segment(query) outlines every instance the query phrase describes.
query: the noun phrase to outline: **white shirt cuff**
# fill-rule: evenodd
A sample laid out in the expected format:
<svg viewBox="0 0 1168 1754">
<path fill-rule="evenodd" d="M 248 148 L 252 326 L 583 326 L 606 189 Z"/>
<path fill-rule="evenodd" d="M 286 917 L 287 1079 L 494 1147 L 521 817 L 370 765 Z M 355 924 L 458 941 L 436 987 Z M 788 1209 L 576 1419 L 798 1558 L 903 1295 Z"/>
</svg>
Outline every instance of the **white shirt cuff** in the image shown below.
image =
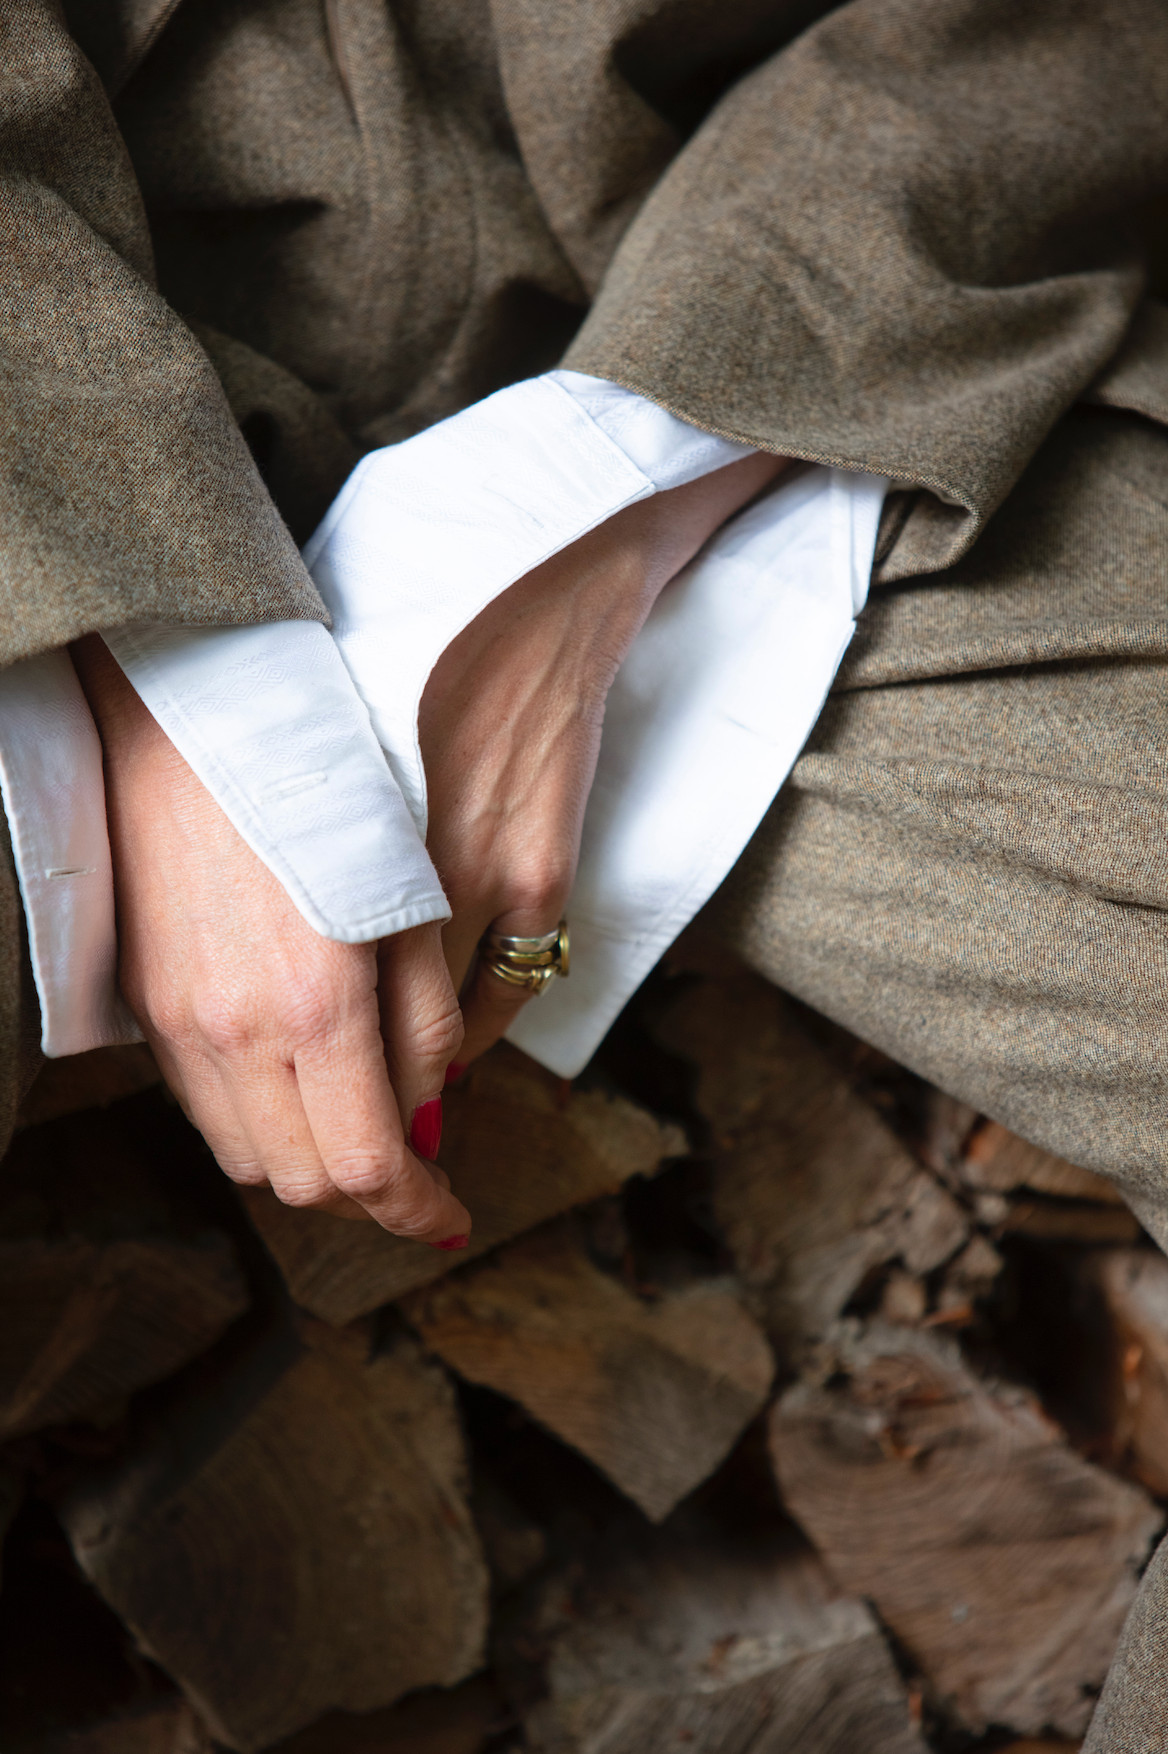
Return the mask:
<svg viewBox="0 0 1168 1754">
<path fill-rule="evenodd" d="M 366 942 L 451 915 L 438 878 L 328 632 L 315 622 L 285 622 L 233 629 L 122 628 L 103 637 L 144 703 L 254 853 L 274 873 L 305 920 L 324 937 L 347 943 Z"/>
<path fill-rule="evenodd" d="M 107 830 L 100 739 L 67 651 L 54 651 L 21 661 L 0 674 L 0 782 L 24 909 L 41 1018 L 41 1047 L 47 1057 L 61 1057 L 93 1047 L 141 1040 L 137 1024 L 119 994 L 116 978 L 117 955 L 111 861 Z"/>
</svg>

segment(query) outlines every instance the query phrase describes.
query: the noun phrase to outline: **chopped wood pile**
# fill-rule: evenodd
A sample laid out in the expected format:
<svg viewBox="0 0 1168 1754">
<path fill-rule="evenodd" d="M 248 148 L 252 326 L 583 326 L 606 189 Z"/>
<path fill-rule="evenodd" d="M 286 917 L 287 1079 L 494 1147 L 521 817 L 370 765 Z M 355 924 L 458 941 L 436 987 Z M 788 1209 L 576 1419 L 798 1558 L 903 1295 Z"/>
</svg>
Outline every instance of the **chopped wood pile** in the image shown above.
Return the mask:
<svg viewBox="0 0 1168 1754">
<path fill-rule="evenodd" d="M 47 1067 L 0 1174 L 0 1749 L 9 1754 L 740 1754 L 890 1754 L 1077 1746 L 1168 1503 L 1168 1265 L 1109 1183 L 977 1115 L 691 938 L 636 998 L 585 1075 L 571 1087 L 500 1045 L 448 1093 L 442 1163 L 476 1220 L 470 1255 L 453 1257 L 227 1184 L 137 1048 Z"/>
</svg>

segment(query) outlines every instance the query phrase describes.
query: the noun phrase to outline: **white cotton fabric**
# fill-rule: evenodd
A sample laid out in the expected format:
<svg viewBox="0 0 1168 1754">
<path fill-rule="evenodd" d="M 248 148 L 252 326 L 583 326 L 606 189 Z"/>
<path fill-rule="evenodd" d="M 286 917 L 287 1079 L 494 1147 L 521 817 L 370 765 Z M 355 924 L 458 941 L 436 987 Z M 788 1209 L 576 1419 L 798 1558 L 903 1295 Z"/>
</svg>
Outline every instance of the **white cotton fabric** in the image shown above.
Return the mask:
<svg viewBox="0 0 1168 1754">
<path fill-rule="evenodd" d="M 564 373 L 516 384 L 400 445 L 378 450 L 362 460 L 305 550 L 304 559 L 332 617 L 334 638 L 421 834 L 426 832 L 427 790 L 418 737 L 418 715 L 425 684 L 439 657 L 457 634 L 509 585 L 625 507 L 652 495 L 663 481 L 688 480 L 748 453 L 745 448 L 702 433 L 625 391 L 593 397 L 591 405 L 635 438 L 632 447 L 653 473 L 640 466 L 560 380 L 581 378 Z M 615 410 L 630 399 L 638 405 L 636 416 L 617 420 Z"/>
<path fill-rule="evenodd" d="M 575 1077 L 658 959 L 728 874 L 790 771 L 817 717 L 865 602 L 885 480 L 816 467 L 797 476 L 735 519 L 660 596 L 609 692 L 597 772 L 584 819 L 580 861 L 570 902 L 571 974 L 524 1008 L 508 1038 L 562 1077 Z"/>
<path fill-rule="evenodd" d="M 352 943 L 450 915 L 425 847 L 426 789 L 417 738 L 418 705 L 432 667 L 453 637 L 508 585 L 625 506 L 749 455 L 749 447 L 699 431 L 633 393 L 577 373 L 557 372 L 507 389 L 409 441 L 371 454 L 355 470 L 304 554 L 334 618 L 334 632 L 303 622 L 234 629 L 128 628 L 104 636 L 135 688 L 249 845 L 277 876 L 304 917 L 323 935 Z M 735 520 L 661 597 L 612 688 L 571 909 L 573 973 L 524 1010 L 510 1037 L 563 1076 L 579 1071 L 632 990 L 730 869 L 778 789 L 819 712 L 865 594 L 885 482 L 816 468 L 806 471 Z M 42 1013 L 42 1047 L 50 1057 L 135 1038 L 138 1030 L 116 991 L 113 895 L 97 734 L 66 654 L 20 663 L 0 676 L 0 785 L 12 832 Z"/>
<path fill-rule="evenodd" d="M 276 876 L 303 917 L 323 936 L 348 944 L 369 941 L 451 915 L 441 885 L 327 629 L 311 622 L 285 622 L 227 630 L 126 627 L 103 637 L 136 691 L 248 845 Z"/>
<path fill-rule="evenodd" d="M 754 454 L 754 448 L 708 433 L 685 422 L 655 404 L 617 384 L 563 369 L 548 374 L 548 381 L 560 385 L 659 491 L 684 485 L 730 463 Z"/>
<path fill-rule="evenodd" d="M 0 675 L 0 782 L 25 914 L 42 1023 L 41 1049 L 50 1057 L 66 1056 L 100 1044 L 140 1041 L 140 1033 L 117 988 L 114 898 L 104 795 L 101 742 L 67 651 L 54 651 L 18 662 Z"/>
</svg>

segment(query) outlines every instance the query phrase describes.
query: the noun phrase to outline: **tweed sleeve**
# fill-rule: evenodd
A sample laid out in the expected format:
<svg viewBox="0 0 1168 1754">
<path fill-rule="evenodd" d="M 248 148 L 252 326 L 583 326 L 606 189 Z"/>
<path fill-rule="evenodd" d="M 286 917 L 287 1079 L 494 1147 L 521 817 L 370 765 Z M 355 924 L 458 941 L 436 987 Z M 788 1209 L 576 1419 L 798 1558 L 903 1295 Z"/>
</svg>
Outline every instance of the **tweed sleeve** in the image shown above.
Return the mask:
<svg viewBox="0 0 1168 1754">
<path fill-rule="evenodd" d="M 136 622 L 233 623 L 326 616 L 237 428 L 215 372 L 193 335 L 155 292 L 149 238 L 134 175 L 97 75 L 64 28 L 58 7 L 47 0 L 16 0 L 0 18 L 0 220 L 4 241 L 0 307 L 0 664 L 62 645 L 87 631 Z"/>
<path fill-rule="evenodd" d="M 733 85 L 662 175 L 625 235 L 565 364 L 634 389 L 690 421 L 764 449 L 890 476 L 895 487 L 922 489 L 898 576 L 948 564 L 967 548 L 1062 413 L 1084 392 L 1123 341 L 1146 279 L 1127 216 L 1168 188 L 1168 8 L 1159 0 L 851 0 Z"/>
</svg>

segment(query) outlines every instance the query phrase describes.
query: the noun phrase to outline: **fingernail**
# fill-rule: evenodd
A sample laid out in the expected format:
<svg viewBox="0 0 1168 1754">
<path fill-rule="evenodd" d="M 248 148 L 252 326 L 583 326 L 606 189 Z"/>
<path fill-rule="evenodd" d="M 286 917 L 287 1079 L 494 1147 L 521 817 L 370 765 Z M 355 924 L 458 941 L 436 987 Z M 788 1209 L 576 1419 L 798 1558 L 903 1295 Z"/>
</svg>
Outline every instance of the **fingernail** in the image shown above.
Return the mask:
<svg viewBox="0 0 1168 1754">
<path fill-rule="evenodd" d="M 447 1067 L 444 1081 L 447 1086 L 455 1082 L 463 1075 L 466 1070 L 466 1064 L 457 1062 L 451 1062 Z"/>
<path fill-rule="evenodd" d="M 431 1244 L 431 1246 L 446 1251 L 460 1250 L 468 1246 L 470 1240 L 469 1235 L 455 1235 Z"/>
<path fill-rule="evenodd" d="M 436 1159 L 440 1143 L 442 1130 L 442 1097 L 436 1097 L 419 1105 L 415 1110 L 412 1118 L 410 1140 L 412 1148 L 422 1157 L 429 1160 Z"/>
</svg>

